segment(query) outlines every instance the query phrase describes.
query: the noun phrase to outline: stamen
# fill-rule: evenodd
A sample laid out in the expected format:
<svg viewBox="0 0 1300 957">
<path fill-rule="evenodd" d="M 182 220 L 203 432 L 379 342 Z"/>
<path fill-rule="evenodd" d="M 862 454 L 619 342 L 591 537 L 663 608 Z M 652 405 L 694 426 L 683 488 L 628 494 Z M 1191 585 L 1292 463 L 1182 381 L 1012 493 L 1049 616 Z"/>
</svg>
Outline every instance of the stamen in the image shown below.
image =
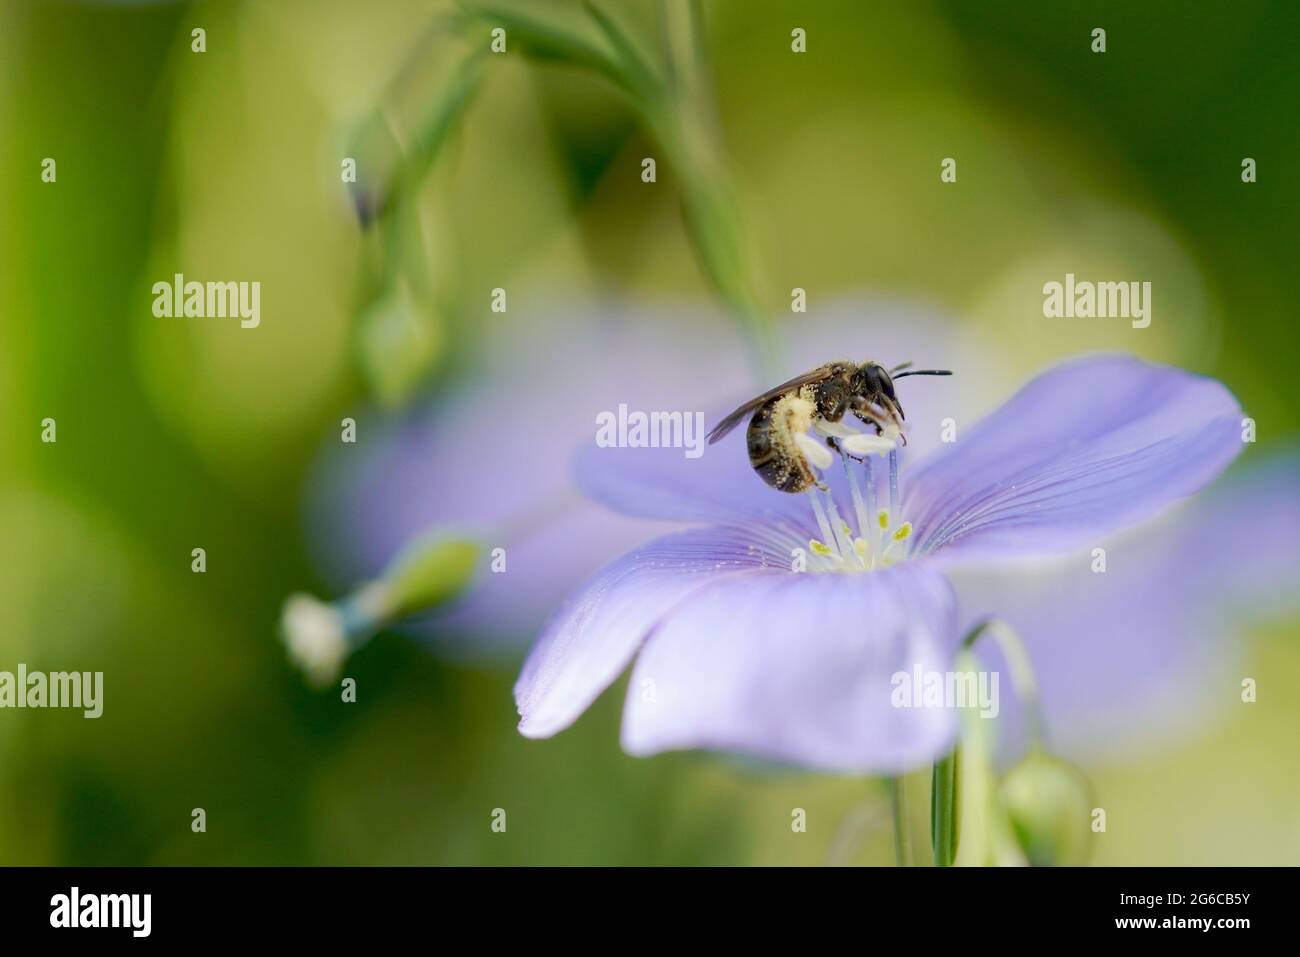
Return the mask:
<svg viewBox="0 0 1300 957">
<path fill-rule="evenodd" d="M 889 456 L 890 476 L 890 510 L 891 514 L 899 514 L 898 467 L 898 452 L 896 446 L 890 450 Z"/>
<path fill-rule="evenodd" d="M 868 516 L 875 514 L 877 509 L 876 504 L 877 493 L 872 462 L 871 458 L 866 458 L 863 463 L 866 483 L 866 507 Z M 865 537 L 870 535 L 867 523 L 862 526 L 862 533 Z"/>
<path fill-rule="evenodd" d="M 831 429 L 818 429 L 834 435 L 849 489 L 858 535 L 852 525 L 841 517 L 836 500 L 829 490 L 819 485 L 808 490 L 821 538 L 809 540 L 810 551 L 822 561 L 819 567 L 825 570 L 873 569 L 905 558 L 913 527 L 910 522 L 893 523 L 901 517 L 898 478 L 898 452 L 895 446 L 889 447 L 889 507 L 877 507 L 877 492 L 872 457 L 862 458 L 866 486 L 853 468 L 851 450 L 841 433 L 847 430 L 833 422 Z M 822 451 L 826 449 L 808 436 L 808 444 Z M 822 457 L 809 452 L 811 464 L 817 465 Z"/>
<path fill-rule="evenodd" d="M 888 536 L 888 541 L 882 553 L 882 559 L 895 559 L 894 549 L 896 545 L 903 547 L 902 545 L 910 536 L 912 532 L 912 526 L 910 522 L 904 522 Z"/>
<path fill-rule="evenodd" d="M 859 535 L 866 535 L 869 528 L 869 514 L 866 509 L 858 476 L 851 466 L 851 461 L 846 451 L 841 451 L 841 459 L 849 486 L 853 505 L 858 524 Z"/>
<path fill-rule="evenodd" d="M 843 520 L 839 514 L 833 495 L 828 491 L 824 493 L 826 505 L 837 545 L 842 556 L 846 559 L 854 558 L 856 554 L 853 548 L 851 529 Z"/>
<path fill-rule="evenodd" d="M 834 536 L 830 525 L 819 497 L 819 490 L 814 486 L 808 491 L 821 535 L 821 542 L 829 543 L 834 541 Z"/>
</svg>

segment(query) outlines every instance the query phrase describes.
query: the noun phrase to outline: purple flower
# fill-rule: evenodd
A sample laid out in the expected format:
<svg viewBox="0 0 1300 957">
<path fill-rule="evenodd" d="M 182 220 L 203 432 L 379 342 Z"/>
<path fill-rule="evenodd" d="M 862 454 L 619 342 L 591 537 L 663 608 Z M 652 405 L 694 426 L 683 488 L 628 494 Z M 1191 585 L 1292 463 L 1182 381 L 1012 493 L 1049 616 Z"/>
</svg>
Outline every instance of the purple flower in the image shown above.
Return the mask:
<svg viewBox="0 0 1300 957">
<path fill-rule="evenodd" d="M 739 431 L 695 461 L 657 449 L 585 449 L 578 458 L 578 479 L 591 496 L 625 514 L 707 525 L 664 537 L 623 557 L 599 572 L 541 634 L 515 687 L 523 735 L 544 738 L 568 726 L 636 657 L 622 723 L 623 746 L 635 755 L 685 748 L 728 750 L 832 771 L 893 773 L 929 760 L 947 748 L 955 733 L 954 715 L 944 708 L 898 708 L 890 701 L 895 673 L 945 671 L 958 644 L 963 620 L 947 571 L 1039 559 L 1078 549 L 1152 517 L 1210 482 L 1241 451 L 1241 410 L 1226 388 L 1212 380 L 1120 355 L 1069 360 L 1034 379 L 984 421 L 968 428 L 957 420 L 958 441 L 941 446 L 898 474 L 898 454 L 890 452 L 888 476 L 881 459 L 826 468 L 829 492 L 790 496 L 771 490 L 750 470 Z M 949 380 L 911 380 L 900 392 L 906 408 L 926 389 L 941 395 Z"/>
<path fill-rule="evenodd" d="M 525 643 L 574 587 L 611 559 L 657 535 L 681 526 L 677 521 L 654 523 L 614 513 L 587 499 L 573 486 L 573 449 L 593 441 L 598 415 L 625 405 L 642 410 L 706 410 L 721 397 L 755 391 L 743 346 L 732 328 L 706 312 L 620 308 L 615 305 L 576 301 L 492 326 L 475 374 L 429 403 L 400 416 L 358 413 L 358 444 L 342 445 L 331 435 L 308 487 L 307 523 L 314 555 L 331 583 L 343 589 L 374 578 L 397 554 L 431 529 L 448 529 L 482 542 L 486 550 L 500 546 L 507 552 L 507 573 L 493 574 L 484 568 L 455 606 L 399 624 L 399 630 L 436 638 L 439 653 L 473 658 L 519 656 Z M 887 321 L 899 331 L 870 334 L 880 353 L 943 363 L 951 354 L 947 324 L 932 314 L 907 303 L 856 298 L 829 305 L 791 326 L 789 350 L 794 359 L 811 367 Z M 913 423 L 937 422 L 929 395 L 907 407 Z M 938 442 L 937 428 L 918 429 L 909 452 Z M 964 401 L 987 401 L 968 381 Z M 717 457 L 712 448 L 699 463 Z"/>
</svg>

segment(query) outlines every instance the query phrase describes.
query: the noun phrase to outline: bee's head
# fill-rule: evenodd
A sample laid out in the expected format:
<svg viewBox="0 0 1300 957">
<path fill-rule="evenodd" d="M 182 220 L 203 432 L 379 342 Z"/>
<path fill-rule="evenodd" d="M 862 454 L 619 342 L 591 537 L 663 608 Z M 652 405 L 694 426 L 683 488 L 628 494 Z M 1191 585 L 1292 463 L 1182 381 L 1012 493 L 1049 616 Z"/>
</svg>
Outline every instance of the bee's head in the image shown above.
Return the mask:
<svg viewBox="0 0 1300 957">
<path fill-rule="evenodd" d="M 868 360 L 857 369 L 854 376 L 854 392 L 875 409 L 874 413 L 859 413 L 859 417 L 875 424 L 879 434 L 883 421 L 890 420 L 901 430 L 904 413 L 895 393 L 893 379 L 888 370 L 877 362 Z"/>
<path fill-rule="evenodd" d="M 858 395 L 869 401 L 873 401 L 892 411 L 896 411 L 898 421 L 904 418 L 902 407 L 895 393 L 894 379 L 915 375 L 934 376 L 948 376 L 952 374 L 951 370 L 931 369 L 913 369 L 910 360 L 889 370 L 874 361 L 866 361 L 858 370 L 855 377 L 855 385 L 859 387 Z"/>
<path fill-rule="evenodd" d="M 866 361 L 858 371 L 859 387 L 858 394 L 868 397 L 879 395 L 883 395 L 892 400 L 896 399 L 893 381 L 887 370 L 881 365 L 874 361 Z"/>
</svg>

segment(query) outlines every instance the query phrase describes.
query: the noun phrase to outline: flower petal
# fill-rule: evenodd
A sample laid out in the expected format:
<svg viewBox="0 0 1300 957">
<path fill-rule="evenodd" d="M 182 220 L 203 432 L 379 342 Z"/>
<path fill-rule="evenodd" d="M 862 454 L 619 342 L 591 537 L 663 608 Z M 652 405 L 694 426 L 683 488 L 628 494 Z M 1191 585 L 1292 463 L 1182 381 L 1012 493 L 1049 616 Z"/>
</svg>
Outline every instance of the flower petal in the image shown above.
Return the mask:
<svg viewBox="0 0 1300 957">
<path fill-rule="evenodd" d="M 791 574 L 789 548 L 760 530 L 750 535 L 739 529 L 702 528 L 666 536 L 620 558 L 600 571 L 545 629 L 527 658 L 515 688 L 521 733 L 529 737 L 548 737 L 570 725 L 624 669 L 648 633 L 686 597 L 712 584 L 740 576 Z"/>
<path fill-rule="evenodd" d="M 1241 408 L 1224 386 L 1214 380 L 1124 356 L 1098 356 L 1068 361 L 1038 376 L 961 439 L 907 472 L 904 482 L 905 511 L 917 531 L 915 550 L 939 552 L 945 560 L 1026 556 L 1059 553 L 1155 515 L 1171 503 L 1202 488 L 1228 465 L 1241 449 Z"/>
<path fill-rule="evenodd" d="M 575 456 L 575 481 L 586 495 L 622 514 L 640 517 L 703 524 L 736 524 L 792 522 L 807 524 L 810 508 L 804 496 L 778 492 L 766 484 L 750 466 L 745 445 L 745 423 L 716 445 L 706 446 L 700 458 L 687 458 L 680 448 L 631 448 L 583 446 Z M 711 423 L 722 417 L 719 413 L 705 420 Z"/>
<path fill-rule="evenodd" d="M 969 620 L 994 614 L 1017 630 L 1032 660 L 1053 747 L 1076 761 L 1140 754 L 1201 732 L 1237 699 L 1246 632 L 1256 620 L 1297 610 L 1300 596 L 1291 585 L 1300 578 L 1300 500 L 1295 493 L 1300 458 L 1293 454 L 1262 459 L 1234 469 L 1210 490 L 1139 535 L 1128 534 L 1106 542 L 1107 572 L 1094 574 L 1092 554 L 1084 550 L 1054 567 L 1000 572 L 960 570 L 952 575 L 963 613 Z M 1021 745 L 1019 708 L 1012 695 L 1004 695 L 999 734 L 1011 754 Z M 995 648 L 981 644 L 978 653 L 994 668 L 999 664 Z"/>
<path fill-rule="evenodd" d="M 928 761 L 948 746 L 954 732 L 953 712 L 942 708 L 904 708 L 891 705 L 894 674 L 946 670 L 957 642 L 955 600 L 944 577 L 919 565 L 903 565 L 870 574 L 804 574 L 775 578 L 737 577 L 696 593 L 662 621 L 643 649 L 633 672 L 623 723 L 623 747 L 636 756 L 687 748 L 725 750 L 837 772 L 896 772 Z"/>
</svg>

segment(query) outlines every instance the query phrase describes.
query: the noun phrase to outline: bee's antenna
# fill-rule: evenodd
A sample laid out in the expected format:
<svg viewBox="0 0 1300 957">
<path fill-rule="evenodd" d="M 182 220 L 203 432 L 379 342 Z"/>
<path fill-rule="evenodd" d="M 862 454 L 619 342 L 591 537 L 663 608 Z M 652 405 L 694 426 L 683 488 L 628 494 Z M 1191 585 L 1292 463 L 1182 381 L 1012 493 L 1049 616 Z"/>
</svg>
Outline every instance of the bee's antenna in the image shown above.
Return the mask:
<svg viewBox="0 0 1300 957">
<path fill-rule="evenodd" d="M 890 376 L 894 379 L 909 376 L 921 375 L 938 376 L 948 376 L 953 374 L 951 370 L 909 370 Z"/>
</svg>

